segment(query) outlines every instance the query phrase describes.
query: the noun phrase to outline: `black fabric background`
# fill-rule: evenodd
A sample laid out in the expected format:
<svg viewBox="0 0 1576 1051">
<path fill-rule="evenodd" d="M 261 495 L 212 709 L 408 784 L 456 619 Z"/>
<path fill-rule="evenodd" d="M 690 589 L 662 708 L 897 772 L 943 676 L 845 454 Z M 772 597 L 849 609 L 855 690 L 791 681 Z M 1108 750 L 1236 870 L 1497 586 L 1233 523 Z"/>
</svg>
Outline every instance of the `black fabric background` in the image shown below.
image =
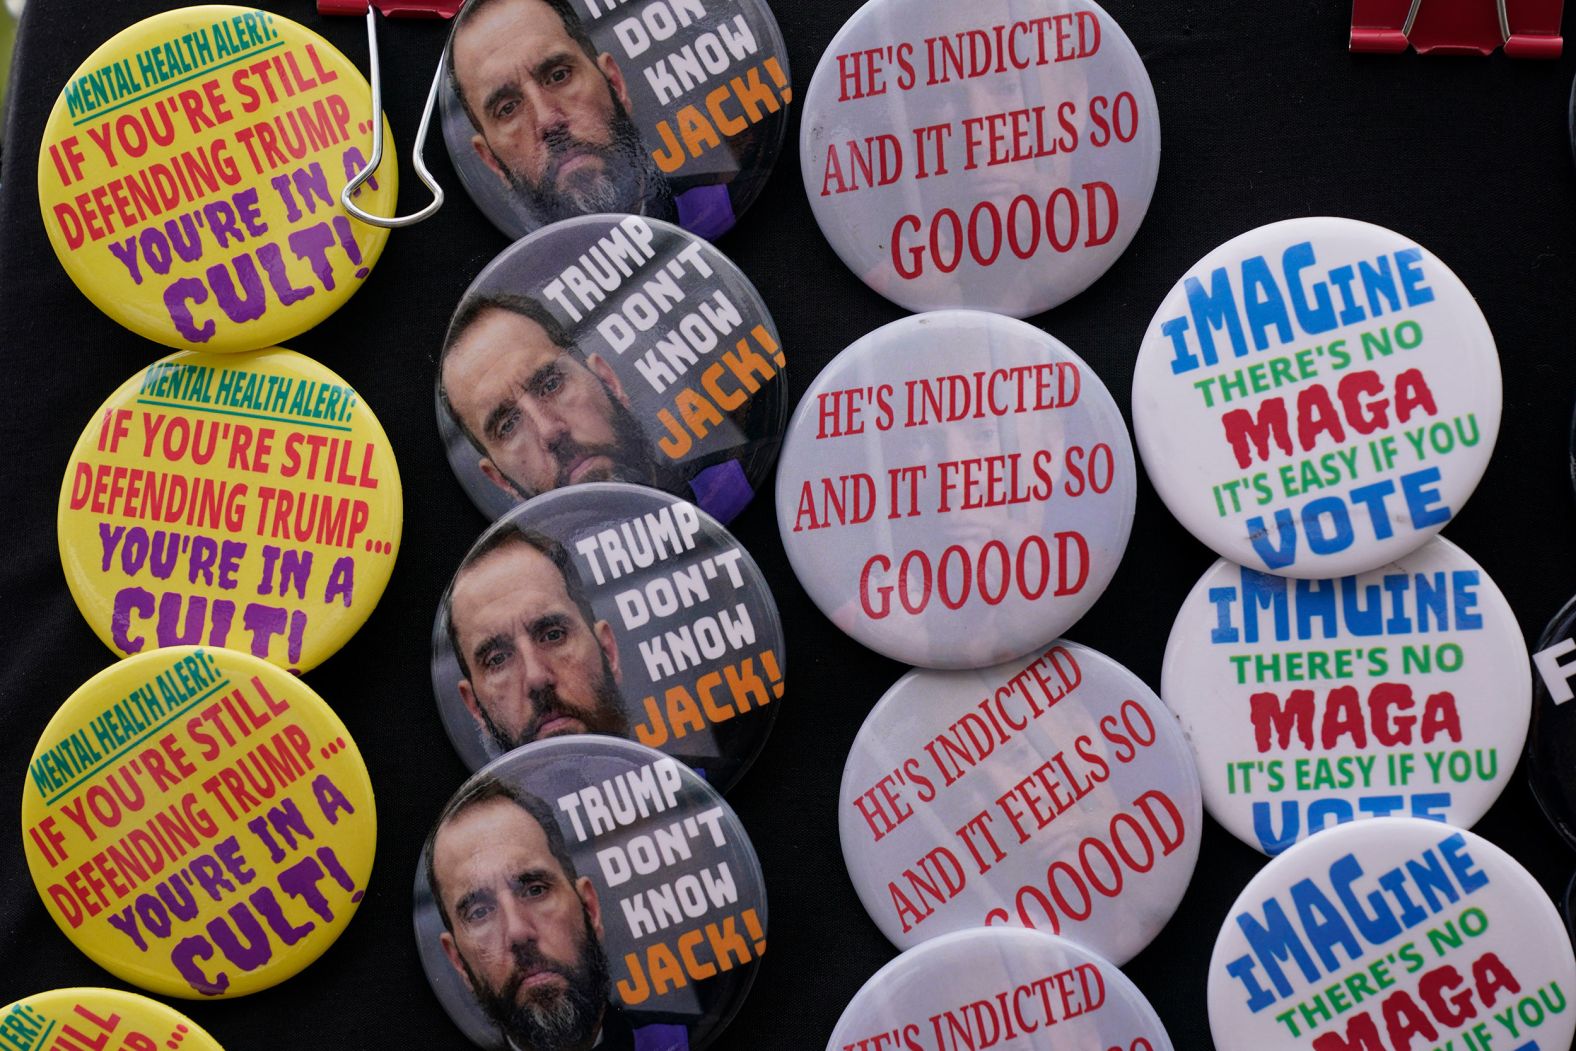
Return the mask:
<svg viewBox="0 0 1576 1051">
<path fill-rule="evenodd" d="M 1341 214 L 1400 230 L 1440 256 L 1479 298 L 1503 355 L 1506 409 L 1497 451 L 1477 494 L 1445 533 L 1481 562 L 1509 596 L 1530 642 L 1576 587 L 1575 513 L 1567 459 L 1576 357 L 1576 182 L 1566 124 L 1576 47 L 1557 63 L 1349 55 L 1347 3 L 1199 3 L 1108 0 L 1154 77 L 1164 148 L 1157 192 L 1137 239 L 1107 275 L 1070 303 L 1033 320 L 1085 357 L 1127 410 L 1133 360 L 1150 315 L 1182 271 L 1220 242 L 1263 223 L 1295 216 Z M 390 588 L 362 632 L 306 680 L 334 705 L 359 742 L 378 794 L 381 842 L 370 892 L 343 938 L 306 972 L 282 986 L 236 1002 L 177 1003 L 232 1051 L 304 1046 L 339 1048 L 459 1047 L 464 1043 L 426 987 L 411 935 L 410 879 L 428 823 L 466 773 L 442 733 L 427 677 L 430 618 L 452 570 L 484 524 L 449 473 L 432 414 L 433 360 L 451 310 L 469 281 L 506 243 L 460 191 L 437 135 L 428 160 L 455 197 L 433 221 L 395 234 L 367 285 L 343 310 L 290 344 L 337 370 L 381 416 L 398 456 L 408 499 L 403 546 Z M 37 146 L 48 107 L 76 66 L 102 39 L 170 4 L 152 0 L 31 0 L 21 30 L 0 187 L 0 480 L 0 1004 L 49 987 L 120 983 L 78 954 L 47 916 L 26 875 L 17 812 L 27 760 L 46 721 L 70 691 L 111 660 L 73 605 L 62 576 L 53 533 L 58 490 L 72 443 L 103 398 L 131 373 L 167 352 L 120 329 L 74 289 L 47 244 L 36 199 Z M 866 711 L 904 669 L 842 638 L 812 606 L 787 569 L 770 501 L 758 499 L 734 527 L 771 579 L 788 633 L 788 692 L 765 753 L 729 798 L 753 836 L 769 883 L 770 947 L 753 991 L 719 1048 L 820 1049 L 854 991 L 895 953 L 860 909 L 841 862 L 834 815 L 842 761 Z M 799 113 L 765 196 L 719 244 L 760 288 L 782 332 L 794 401 L 826 361 L 858 336 L 905 313 L 867 290 L 835 257 L 812 220 L 798 174 Z M 1132 542 L 1112 586 L 1070 637 L 1110 654 L 1157 687 L 1165 640 L 1178 604 L 1214 556 L 1183 532 L 1142 481 Z M 1204 998 L 1206 961 L 1228 906 L 1264 859 L 1210 823 L 1197 874 L 1176 918 L 1126 970 L 1154 1002 L 1178 1049 L 1210 1048 Z M 404 156 L 447 26 L 438 23 L 384 23 L 386 107 Z M 1555 897 L 1563 896 L 1573 857 L 1544 822 L 1520 774 L 1478 830 L 1517 856 Z M 854 0 L 797 0 L 775 4 L 800 96 L 828 40 L 857 6 Z M 318 17 L 307 0 L 264 3 L 326 35 L 365 69 L 363 23 Z M 426 201 L 405 167 L 402 211 Z"/>
</svg>

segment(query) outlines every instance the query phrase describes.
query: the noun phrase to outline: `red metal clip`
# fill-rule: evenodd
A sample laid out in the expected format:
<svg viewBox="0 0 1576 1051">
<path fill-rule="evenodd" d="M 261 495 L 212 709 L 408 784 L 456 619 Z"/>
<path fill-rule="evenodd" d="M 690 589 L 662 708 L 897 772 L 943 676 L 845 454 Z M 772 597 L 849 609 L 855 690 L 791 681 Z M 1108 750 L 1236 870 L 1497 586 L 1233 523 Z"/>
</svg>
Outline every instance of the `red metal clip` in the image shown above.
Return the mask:
<svg viewBox="0 0 1576 1051">
<path fill-rule="evenodd" d="M 1564 0 L 1434 0 L 1433 4 L 1418 0 L 1353 0 L 1351 52 L 1400 53 L 1410 46 L 1419 53 L 1488 55 L 1501 46 L 1511 58 L 1557 59 L 1562 51 L 1560 23 Z"/>
<path fill-rule="evenodd" d="M 365 16 L 370 6 L 374 7 L 386 17 L 395 18 L 411 17 L 422 18 L 452 18 L 463 4 L 464 0 L 369 0 L 345 0 L 318 0 L 317 5 L 319 14 L 330 16 Z"/>
</svg>

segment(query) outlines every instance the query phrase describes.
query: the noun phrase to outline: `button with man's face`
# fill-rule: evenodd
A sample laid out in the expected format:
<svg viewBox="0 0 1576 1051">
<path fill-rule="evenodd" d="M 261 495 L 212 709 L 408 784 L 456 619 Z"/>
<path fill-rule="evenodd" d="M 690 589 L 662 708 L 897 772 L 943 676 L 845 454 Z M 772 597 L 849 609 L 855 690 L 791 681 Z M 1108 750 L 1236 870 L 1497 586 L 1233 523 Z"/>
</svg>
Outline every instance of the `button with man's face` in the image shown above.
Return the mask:
<svg viewBox="0 0 1576 1051">
<path fill-rule="evenodd" d="M 744 829 L 720 795 L 676 759 L 630 741 L 579 736 L 534 743 L 503 756 L 471 778 L 447 804 L 428 838 L 415 879 L 415 927 L 421 961 L 437 995 L 456 1024 L 479 1046 L 520 1051 L 659 1048 L 676 1051 L 709 1047 L 741 1006 L 766 948 L 767 905 L 759 863 Z"/>
<path fill-rule="evenodd" d="M 158 14 L 126 28 L 93 52 L 62 86 L 44 130 L 36 172 L 43 223 L 61 264 L 86 297 L 123 327 L 166 346 L 215 352 L 245 351 L 276 345 L 316 325 L 349 299 L 368 277 L 390 233 L 352 218 L 339 201 L 342 191 L 371 154 L 374 129 L 370 86 L 354 64 L 325 39 L 279 14 L 233 6 L 193 6 Z M 378 121 L 386 153 L 377 171 L 355 194 L 356 205 L 373 214 L 390 214 L 398 195 L 397 151 L 386 122 Z M 121 17 L 121 4 L 104 12 L 105 21 Z"/>
<path fill-rule="evenodd" d="M 736 516 L 757 491 L 776 458 L 786 416 L 785 357 L 772 318 L 756 289 L 736 266 L 708 243 L 670 224 L 635 216 L 594 216 L 561 222 L 522 239 L 499 256 L 475 279 L 457 308 L 440 355 L 436 394 L 438 419 L 453 470 L 478 508 L 493 519 L 537 493 L 584 482 L 615 481 L 651 486 L 685 498 L 725 523 Z"/>
<path fill-rule="evenodd" d="M 775 18 L 763 0 L 734 0 L 724 5 L 688 0 L 471 0 L 456 15 L 445 57 L 442 121 L 445 140 L 461 180 L 482 211 L 512 239 L 563 219 L 595 213 L 628 213 L 673 222 L 709 240 L 727 231 L 760 193 L 780 150 L 793 97 L 784 45 Z"/>
<path fill-rule="evenodd" d="M 751 557 L 721 525 L 690 503 L 645 487 L 594 482 L 545 494 L 522 505 L 483 534 L 461 563 L 437 613 L 433 630 L 432 682 L 444 724 L 457 750 L 472 770 L 511 749 L 545 738 L 591 733 L 631 739 L 678 757 L 721 791 L 740 779 L 766 740 L 784 691 L 784 643 L 776 606 L 763 575 Z"/>
</svg>

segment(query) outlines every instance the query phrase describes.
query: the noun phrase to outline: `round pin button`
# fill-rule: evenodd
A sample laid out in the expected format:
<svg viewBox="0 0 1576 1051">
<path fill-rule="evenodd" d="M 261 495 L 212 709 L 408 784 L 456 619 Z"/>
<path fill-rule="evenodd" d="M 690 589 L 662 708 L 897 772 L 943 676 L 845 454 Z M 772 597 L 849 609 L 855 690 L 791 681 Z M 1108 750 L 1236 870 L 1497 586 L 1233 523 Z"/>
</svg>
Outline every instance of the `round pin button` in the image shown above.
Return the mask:
<svg viewBox="0 0 1576 1051">
<path fill-rule="evenodd" d="M 559 220 L 592 213 L 630 213 L 676 223 L 709 240 L 729 230 L 760 193 L 780 152 L 793 95 L 784 40 L 764 0 L 617 0 L 471 0 L 456 15 L 444 59 L 446 70 L 441 116 L 445 141 L 461 181 L 484 214 L 512 240 Z"/>
<path fill-rule="evenodd" d="M 1572 946 L 1552 902 L 1531 875 L 1504 851 L 1473 833 L 1415 818 L 1384 818 L 1335 827 L 1298 844 L 1269 862 L 1245 888 L 1224 923 L 1209 966 L 1208 1005 L 1212 1036 L 1219 1051 L 1343 1047 L 1561 1048 L 1570 1046 L 1576 1023 L 1566 1004 L 1576 978 Z"/>
<path fill-rule="evenodd" d="M 1207 255 L 1172 289 L 1150 324 L 1135 367 L 1133 390 L 1134 433 L 1149 477 L 1168 508 L 1195 537 L 1230 561 L 1279 575 L 1321 579 L 1366 572 L 1415 550 L 1449 521 L 1474 490 L 1496 442 L 1501 412 L 1501 380 L 1496 347 L 1483 315 L 1461 281 L 1433 254 L 1390 230 L 1346 219 L 1306 218 L 1275 223 L 1236 237 Z"/>
<path fill-rule="evenodd" d="M 583 736 L 536 742 L 511 752 L 472 777 L 447 804 L 427 840 L 415 883 L 415 933 L 426 974 L 447 1013 L 474 1043 L 489 1048 L 613 1047 L 699 1049 L 712 1045 L 743 1003 L 766 948 L 767 898 L 756 854 L 740 822 L 717 792 L 675 759 L 630 741 Z"/>
<path fill-rule="evenodd" d="M 1573 160 L 1576 160 L 1576 82 L 1573 82 L 1568 108 L 1568 129 L 1572 146 Z"/>
<path fill-rule="evenodd" d="M 1545 815 L 1568 844 L 1576 847 L 1576 750 L 1576 708 L 1572 686 L 1576 679 L 1576 662 L 1570 655 L 1576 652 L 1576 598 L 1560 610 L 1545 629 L 1531 658 L 1535 674 L 1533 706 L 1527 744 L 1529 785 Z"/>
<path fill-rule="evenodd" d="M 722 792 L 736 783 L 759 752 L 774 722 L 784 687 L 784 640 L 776 604 L 759 566 L 727 530 L 692 504 L 649 488 L 611 483 L 589 483 L 549 492 L 520 506 L 484 533 L 461 563 L 436 615 L 432 636 L 432 682 L 445 728 L 462 759 L 474 770 L 504 752 L 542 738 L 589 732 L 627 738 L 677 757 Z"/>
<path fill-rule="evenodd" d="M 1029 930 L 980 929 L 955 932 L 908 950 L 882 968 L 859 991 L 842 1014 L 826 1051 L 861 1051 L 998 1046 L 1033 1051 L 1080 1047 L 1133 1051 L 1171 1051 L 1172 1044 L 1157 1014 L 1138 988 L 1113 964 L 1062 938 Z"/>
<path fill-rule="evenodd" d="M 1131 447 L 1121 414 L 1098 376 L 1063 344 L 1028 324 L 976 311 L 943 311 L 896 321 L 854 342 L 816 377 L 790 422 L 777 479 L 777 517 L 786 553 L 800 582 L 824 615 L 858 642 L 906 664 L 947 668 L 983 667 L 1029 653 L 1063 633 L 1096 601 L 1114 574 L 1130 535 L 1136 487 Z"/>
<path fill-rule="evenodd" d="M 841 781 L 839 827 L 844 858 L 860 900 L 885 935 L 902 949 L 955 930 L 979 926 L 1020 925 L 1067 937 L 1120 965 L 1135 955 L 1160 931 L 1181 901 L 1197 860 L 1203 821 L 1198 777 L 1176 721 L 1147 687 L 1127 670 L 1094 650 L 1062 640 L 1031 659 L 971 672 L 912 671 L 899 680 L 871 711 L 853 744 Z"/>
<path fill-rule="evenodd" d="M 1437 538 L 1381 569 L 1332 580 L 1286 579 L 1219 560 L 1194 586 L 1177 617 L 1166 651 L 1161 693 L 1179 720 L 1198 760 L 1206 807 L 1215 819 L 1244 842 L 1272 856 L 1333 823 L 1389 815 L 1426 818 L 1468 828 L 1482 817 L 1507 785 L 1525 741 L 1531 706 L 1531 683 L 1520 629 L 1505 597 L 1476 562 L 1444 538 Z"/>
<path fill-rule="evenodd" d="M 1568 934 L 1576 942 L 1576 876 L 1567 886 L 1564 897 L 1560 905 L 1560 911 L 1565 921 Z"/>
<path fill-rule="evenodd" d="M 68 466 L 58 506 L 59 545 L 67 582 L 79 608 L 101 640 L 122 656 L 181 643 L 237 648 L 297 672 L 315 667 L 346 643 L 376 607 L 392 571 L 401 535 L 403 509 L 399 471 L 382 426 L 358 394 L 333 372 L 302 354 L 277 348 L 244 354 L 176 353 L 138 372 L 111 395 L 80 436 Z"/>
<path fill-rule="evenodd" d="M 340 204 L 340 193 L 371 155 L 371 89 L 354 65 L 326 40 L 283 16 L 233 5 L 181 8 L 146 19 L 120 32 L 87 58 L 63 88 L 46 125 L 37 169 L 43 222 L 61 263 L 84 294 L 111 318 L 139 335 L 169 346 L 223 352 L 270 347 L 310 328 L 334 311 L 358 289 L 383 249 L 389 231 L 354 221 Z M 386 215 L 398 197 L 395 149 L 385 121 L 386 160 L 358 195 L 358 204 Z"/>
<path fill-rule="evenodd" d="M 168 1048 L 172 1051 L 223 1051 L 218 1042 L 190 1019 L 159 1002 L 128 992 L 103 988 L 74 988 L 53 990 L 26 997 L 0 1009 L 0 1035 L 16 1050 L 41 1049 L 107 1048 L 140 1049 Z"/>
<path fill-rule="evenodd" d="M 1571 429 L 1570 450 L 1570 461 L 1569 472 L 1573 486 L 1576 487 L 1576 413 L 1573 413 Z"/>
<path fill-rule="evenodd" d="M 1135 235 L 1153 195 L 1161 150 L 1158 112 L 1150 79 L 1134 46 L 1112 18 L 1090 0 L 1048 0 L 1027 13 L 1010 0 L 986 0 L 965 4 L 873 0 L 858 9 L 824 52 L 806 95 L 799 156 L 806 192 L 821 230 L 846 265 L 879 294 L 913 311 L 966 306 L 1022 317 L 1049 309 L 1083 291 L 1113 265 Z"/>
<path fill-rule="evenodd" d="M 30 762 L 22 803 L 23 844 L 31 875 L 49 914 L 77 947 L 114 975 L 160 995 L 193 998 L 245 995 L 273 986 L 311 964 L 336 940 L 356 910 L 371 874 L 376 836 L 374 802 L 365 764 L 343 724 L 323 700 L 291 674 L 252 656 L 229 650 L 177 647 L 138 655 L 105 669 L 72 694 L 46 727 Z"/>
<path fill-rule="evenodd" d="M 586 481 L 620 481 L 652 486 L 685 497 L 724 523 L 735 517 L 751 499 L 775 460 L 786 417 L 785 359 L 772 318 L 756 289 L 736 266 L 712 246 L 676 226 L 637 216 L 592 216 L 562 221 L 525 237 L 495 259 L 473 282 L 455 312 L 440 359 L 437 392 L 438 418 L 451 465 L 474 503 L 492 519 L 538 492 Z"/>
</svg>

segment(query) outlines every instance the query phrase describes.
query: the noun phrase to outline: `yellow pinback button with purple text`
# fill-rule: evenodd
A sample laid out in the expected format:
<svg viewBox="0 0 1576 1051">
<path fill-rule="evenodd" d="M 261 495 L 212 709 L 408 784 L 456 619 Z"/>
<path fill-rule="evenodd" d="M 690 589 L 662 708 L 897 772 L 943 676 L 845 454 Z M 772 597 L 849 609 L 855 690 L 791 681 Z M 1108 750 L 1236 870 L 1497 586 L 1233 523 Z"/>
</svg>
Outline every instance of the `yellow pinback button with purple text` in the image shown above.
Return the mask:
<svg viewBox="0 0 1576 1051">
<path fill-rule="evenodd" d="M 73 597 L 99 638 L 122 656 L 164 646 L 202 644 L 243 650 L 293 671 L 310 670 L 338 650 L 363 625 L 385 590 L 398 550 L 404 516 L 399 471 L 382 426 L 360 396 L 332 371 L 296 351 L 274 348 L 239 355 L 178 352 L 140 371 L 116 390 L 87 425 L 74 450 L 63 482 L 57 518 L 61 559 Z"/>
<path fill-rule="evenodd" d="M 46 728 L 31 758 L 22 803 L 23 844 L 32 878 L 51 917 L 76 946 L 113 975 L 160 995 L 192 998 L 245 995 L 275 985 L 315 961 L 338 937 L 357 908 L 371 874 L 376 836 L 374 800 L 365 764 L 342 722 L 317 693 L 271 663 L 234 651 L 181 647 L 139 655 L 103 670 L 71 695 Z"/>
<path fill-rule="evenodd" d="M 373 130 L 370 87 L 355 66 L 324 38 L 279 15 L 235 6 L 199 6 L 162 13 L 121 31 L 91 54 L 64 85 L 47 122 L 39 157 L 39 194 L 45 228 L 66 272 L 95 305 L 130 330 L 164 345 L 222 352 L 265 348 L 307 330 L 338 308 L 365 280 L 387 241 L 388 232 L 353 220 L 340 203 L 340 193 L 366 162 Z M 398 196 L 392 136 L 384 123 L 386 159 L 358 195 L 364 208 L 387 213 Z"/>
<path fill-rule="evenodd" d="M 106 988 L 72 988 L 53 990 L 29 996 L 0 1009 L 0 1046 L 9 1051 L 28 1051 L 32 1049 L 115 1048 L 125 1051 L 154 1051 L 157 1047 L 176 1051 L 224 1051 L 216 1040 L 190 1019 L 159 1002 L 132 993 Z"/>
</svg>

